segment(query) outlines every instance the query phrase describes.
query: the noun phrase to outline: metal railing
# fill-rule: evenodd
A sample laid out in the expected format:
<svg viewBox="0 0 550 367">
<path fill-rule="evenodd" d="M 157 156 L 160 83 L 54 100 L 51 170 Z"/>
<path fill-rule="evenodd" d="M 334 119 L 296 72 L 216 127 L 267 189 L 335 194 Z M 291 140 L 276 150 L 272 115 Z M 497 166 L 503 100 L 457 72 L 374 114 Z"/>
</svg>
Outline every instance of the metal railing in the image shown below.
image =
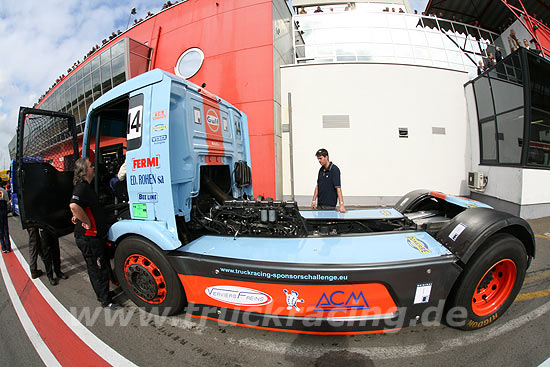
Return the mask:
<svg viewBox="0 0 550 367">
<path fill-rule="evenodd" d="M 294 15 L 293 20 L 295 25 L 294 48 L 297 63 L 364 62 L 398 63 L 442 67 L 476 74 L 477 63 L 493 51 L 498 34 L 473 26 L 440 18 L 401 13 L 350 11 L 349 12 Z"/>
</svg>

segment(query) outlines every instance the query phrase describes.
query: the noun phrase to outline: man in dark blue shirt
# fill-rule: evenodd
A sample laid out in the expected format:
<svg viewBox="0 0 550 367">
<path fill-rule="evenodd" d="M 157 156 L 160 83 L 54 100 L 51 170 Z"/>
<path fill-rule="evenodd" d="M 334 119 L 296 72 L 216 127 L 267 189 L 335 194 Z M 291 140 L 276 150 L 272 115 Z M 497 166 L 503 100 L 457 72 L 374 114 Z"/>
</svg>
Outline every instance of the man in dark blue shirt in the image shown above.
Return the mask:
<svg viewBox="0 0 550 367">
<path fill-rule="evenodd" d="M 329 161 L 328 151 L 325 149 L 320 149 L 316 152 L 316 156 L 321 166 L 318 173 L 317 185 L 316 185 L 312 202 L 312 209 L 330 209 L 334 210 L 338 200 L 339 202 L 338 211 L 342 212 L 346 212 L 344 205 L 343 197 L 341 187 L 340 171 L 338 167 Z"/>
</svg>

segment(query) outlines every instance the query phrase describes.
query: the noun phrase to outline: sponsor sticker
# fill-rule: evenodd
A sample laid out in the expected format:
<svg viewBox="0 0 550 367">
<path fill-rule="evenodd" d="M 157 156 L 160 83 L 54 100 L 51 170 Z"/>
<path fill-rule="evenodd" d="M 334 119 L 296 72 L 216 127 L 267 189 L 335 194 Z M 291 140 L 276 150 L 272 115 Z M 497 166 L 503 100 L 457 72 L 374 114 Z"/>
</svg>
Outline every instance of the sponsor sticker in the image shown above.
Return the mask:
<svg viewBox="0 0 550 367">
<path fill-rule="evenodd" d="M 147 213 L 147 209 L 146 204 L 136 203 L 135 202 L 132 206 L 132 211 L 133 217 L 138 218 L 146 218 L 148 217 Z"/>
<path fill-rule="evenodd" d="M 152 142 L 155 144 L 164 144 L 167 139 L 167 135 L 161 135 L 157 136 L 153 136 L 152 138 Z"/>
<path fill-rule="evenodd" d="M 428 282 L 430 283 L 423 283 L 417 284 L 415 296 L 414 300 L 414 304 L 428 303 L 429 302 L 432 286 L 432 282 Z"/>
<path fill-rule="evenodd" d="M 152 127 L 152 131 L 159 131 L 164 130 L 168 127 L 167 126 L 166 124 L 157 124 Z"/>
<path fill-rule="evenodd" d="M 476 208 L 479 206 L 475 203 L 471 202 L 465 202 L 465 206 L 468 208 Z"/>
<path fill-rule="evenodd" d="M 362 291 L 357 292 L 353 291 L 349 292 L 338 290 L 331 293 L 323 293 L 323 294 L 317 303 L 315 310 L 318 311 L 340 311 L 361 310 L 370 308 Z"/>
<path fill-rule="evenodd" d="M 214 132 L 218 131 L 219 127 L 219 118 L 216 111 L 212 109 L 207 110 L 206 119 L 208 125 L 210 129 Z"/>
<path fill-rule="evenodd" d="M 389 211 L 384 209 L 385 210 L 380 210 L 380 213 L 385 216 L 390 217 L 392 215 Z"/>
<path fill-rule="evenodd" d="M 414 236 L 407 236 L 406 239 L 407 239 L 407 243 L 413 248 L 417 250 L 422 254 L 431 253 L 431 250 L 429 249 L 427 244 L 423 241 Z"/>
<path fill-rule="evenodd" d="M 130 175 L 130 185 L 143 185 L 162 184 L 164 183 L 164 179 L 163 175 L 145 174 L 141 174 L 139 175 Z"/>
<path fill-rule="evenodd" d="M 155 192 L 140 192 L 142 193 L 138 193 L 138 201 L 143 202 L 147 202 L 154 203 L 158 202 L 158 194 Z"/>
<path fill-rule="evenodd" d="M 261 306 L 269 304 L 273 301 L 272 297 L 266 293 L 258 290 L 236 286 L 212 286 L 205 289 L 206 296 L 221 302 L 239 306 Z"/>
<path fill-rule="evenodd" d="M 155 157 L 138 159 L 132 158 L 132 171 L 134 171 L 138 168 L 150 168 L 148 167 L 160 168 L 160 159 L 159 161 L 160 156 L 158 153 Z"/>
<path fill-rule="evenodd" d="M 467 227 L 462 223 L 460 223 L 455 226 L 455 227 L 451 232 L 449 235 L 449 237 L 452 241 L 456 241 L 457 239 L 461 234 Z"/>
<path fill-rule="evenodd" d="M 152 119 L 153 121 L 166 118 L 166 115 L 164 110 L 159 110 L 161 111 L 155 111 Z"/>
<path fill-rule="evenodd" d="M 286 294 L 287 310 L 291 310 L 293 307 L 299 313 L 300 309 L 297 305 L 297 303 L 304 303 L 304 299 L 300 299 L 299 296 L 298 298 L 299 294 L 296 290 L 288 291 L 289 290 L 285 289 L 282 291 Z"/>
</svg>

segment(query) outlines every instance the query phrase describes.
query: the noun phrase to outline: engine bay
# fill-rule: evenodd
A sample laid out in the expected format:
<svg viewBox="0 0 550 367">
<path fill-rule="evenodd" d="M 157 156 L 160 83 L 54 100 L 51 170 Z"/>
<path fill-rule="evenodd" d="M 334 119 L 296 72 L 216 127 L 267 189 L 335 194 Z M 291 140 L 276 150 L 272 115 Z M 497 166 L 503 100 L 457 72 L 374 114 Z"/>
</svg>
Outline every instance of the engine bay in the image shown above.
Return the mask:
<svg viewBox="0 0 550 367">
<path fill-rule="evenodd" d="M 188 240 L 196 238 L 206 234 L 238 237 L 242 236 L 251 237 L 316 237 L 350 235 L 399 231 L 424 231 L 434 234 L 442 228 L 452 218 L 440 210 L 435 209 L 418 211 L 394 218 L 363 218 L 343 219 L 305 218 L 301 213 L 296 202 L 288 201 L 234 199 L 224 201 L 221 205 L 212 197 L 206 195 L 195 199 L 193 207 L 192 220 L 185 225 Z"/>
</svg>

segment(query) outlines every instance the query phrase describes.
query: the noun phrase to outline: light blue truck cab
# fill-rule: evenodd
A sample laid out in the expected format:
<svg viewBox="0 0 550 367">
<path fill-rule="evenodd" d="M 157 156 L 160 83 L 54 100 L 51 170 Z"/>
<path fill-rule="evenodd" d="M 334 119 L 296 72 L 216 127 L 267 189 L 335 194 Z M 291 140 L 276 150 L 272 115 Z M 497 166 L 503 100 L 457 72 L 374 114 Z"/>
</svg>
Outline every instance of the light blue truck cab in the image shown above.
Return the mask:
<svg viewBox="0 0 550 367">
<path fill-rule="evenodd" d="M 250 181 L 250 157 L 247 116 L 227 102 L 176 76 L 159 70 L 153 70 L 130 80 L 105 94 L 92 104 L 88 112 L 88 123 L 84 132 L 83 149 L 87 153 L 92 146 L 99 171 L 97 181 L 104 205 L 114 204 L 117 195 L 111 195 L 106 184 L 115 174 L 114 170 L 105 170 L 105 157 L 112 152 L 113 141 L 122 144 L 125 149 L 127 201 L 129 208 L 126 218 L 114 222 L 109 232 L 109 241 L 117 242 L 123 236 L 136 233 L 150 240 L 163 250 L 172 250 L 182 246 L 178 233 L 177 219 L 188 222 L 191 216 L 192 202 L 199 194 L 202 177 L 206 177 L 216 183 L 225 194 L 235 198 L 252 196 Z M 101 177 L 106 172 L 108 177 Z"/>
</svg>

